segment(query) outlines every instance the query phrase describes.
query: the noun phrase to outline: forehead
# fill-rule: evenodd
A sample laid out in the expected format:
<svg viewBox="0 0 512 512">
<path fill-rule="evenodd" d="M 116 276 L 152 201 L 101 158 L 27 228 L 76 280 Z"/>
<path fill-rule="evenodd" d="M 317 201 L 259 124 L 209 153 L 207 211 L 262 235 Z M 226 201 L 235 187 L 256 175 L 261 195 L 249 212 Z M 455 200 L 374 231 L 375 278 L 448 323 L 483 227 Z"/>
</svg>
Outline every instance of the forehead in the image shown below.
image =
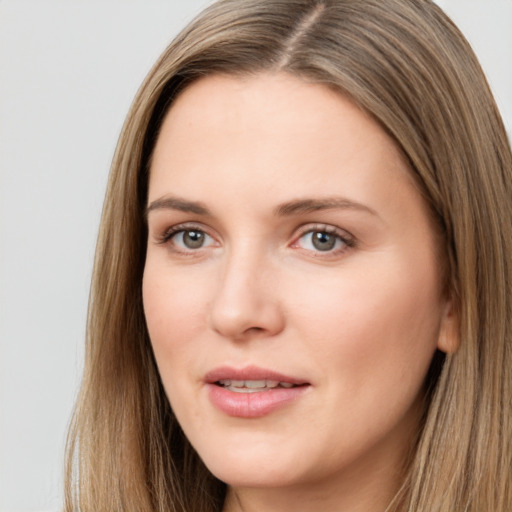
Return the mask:
<svg viewBox="0 0 512 512">
<path fill-rule="evenodd" d="M 212 126 L 236 133 L 250 131 L 255 135 L 267 135 L 277 137 L 290 132 L 298 135 L 325 134 L 331 129 L 348 128 L 349 132 L 360 131 L 372 132 L 373 136 L 392 142 L 371 116 L 359 108 L 343 94 L 324 84 L 309 82 L 288 73 L 281 72 L 242 76 L 215 74 L 197 80 L 181 91 L 165 117 L 163 129 L 176 135 L 178 130 L 173 128 L 200 130 L 202 127 L 206 130 Z"/>
<path fill-rule="evenodd" d="M 291 75 L 282 74 L 264 74 L 243 78 L 221 75 L 208 76 L 195 82 L 182 92 L 166 115 L 154 151 L 151 169 L 151 185 L 155 185 L 159 176 L 170 172 L 175 179 L 203 180 L 212 183 L 224 177 L 247 184 L 254 178 L 278 179 L 289 172 L 294 184 L 306 180 L 311 187 L 343 172 L 347 177 L 368 167 L 378 167 L 383 174 L 388 174 L 387 179 L 410 179 L 410 172 L 399 149 L 374 120 L 341 94 L 321 84 L 308 83 Z"/>
</svg>

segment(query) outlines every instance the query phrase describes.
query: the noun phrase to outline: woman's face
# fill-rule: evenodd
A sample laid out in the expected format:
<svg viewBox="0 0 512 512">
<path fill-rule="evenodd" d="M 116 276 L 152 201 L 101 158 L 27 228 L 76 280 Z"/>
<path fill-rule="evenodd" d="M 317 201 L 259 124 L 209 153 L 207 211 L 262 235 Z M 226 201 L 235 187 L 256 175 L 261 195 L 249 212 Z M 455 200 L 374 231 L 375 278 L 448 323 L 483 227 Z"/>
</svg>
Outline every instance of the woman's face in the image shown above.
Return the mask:
<svg viewBox="0 0 512 512">
<path fill-rule="evenodd" d="M 349 482 L 354 487 L 367 478 L 394 479 L 417 427 L 424 379 L 436 347 L 449 348 L 450 307 L 442 295 L 438 259 L 440 247 L 424 203 L 395 144 L 376 123 L 345 98 L 322 85 L 310 84 L 285 74 L 264 74 L 244 79 L 220 76 L 205 77 L 184 90 L 164 120 L 151 163 L 147 214 L 149 231 L 143 290 L 146 319 L 161 378 L 172 407 L 184 431 L 209 469 L 220 479 L 237 488 L 303 486 L 330 481 Z"/>
</svg>

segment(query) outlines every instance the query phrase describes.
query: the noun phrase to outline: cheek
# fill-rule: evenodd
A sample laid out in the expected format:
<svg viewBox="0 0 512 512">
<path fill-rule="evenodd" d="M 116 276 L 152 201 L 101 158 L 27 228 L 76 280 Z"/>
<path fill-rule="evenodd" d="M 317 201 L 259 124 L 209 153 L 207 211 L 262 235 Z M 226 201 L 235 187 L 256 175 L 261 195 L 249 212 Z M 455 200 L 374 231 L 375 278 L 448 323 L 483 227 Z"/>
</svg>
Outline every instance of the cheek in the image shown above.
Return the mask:
<svg viewBox="0 0 512 512">
<path fill-rule="evenodd" d="M 308 294 L 297 288 L 289 292 L 291 296 L 301 298 L 295 303 L 298 328 L 310 340 L 315 340 L 310 357 L 331 367 L 332 372 L 326 372 L 326 376 L 344 380 L 344 387 L 357 394 L 369 388 L 368 382 L 384 387 L 388 383 L 390 388 L 406 378 L 411 385 L 420 385 L 427 370 L 436 347 L 441 311 L 435 265 L 429 260 L 421 267 L 424 271 L 418 272 L 413 261 L 394 258 L 387 262 L 385 256 L 379 255 L 380 265 L 366 265 L 361 273 L 355 268 L 340 274 L 339 278 L 316 282 Z"/>
<path fill-rule="evenodd" d="M 197 355 L 195 344 L 199 334 L 204 328 L 207 318 L 205 307 L 207 288 L 206 283 L 196 283 L 191 273 L 175 273 L 165 266 L 157 265 L 150 260 L 146 264 L 143 280 L 143 300 L 145 316 L 149 334 L 157 362 L 165 384 L 166 376 L 174 373 L 175 369 L 186 368 L 188 361 L 192 361 Z"/>
</svg>

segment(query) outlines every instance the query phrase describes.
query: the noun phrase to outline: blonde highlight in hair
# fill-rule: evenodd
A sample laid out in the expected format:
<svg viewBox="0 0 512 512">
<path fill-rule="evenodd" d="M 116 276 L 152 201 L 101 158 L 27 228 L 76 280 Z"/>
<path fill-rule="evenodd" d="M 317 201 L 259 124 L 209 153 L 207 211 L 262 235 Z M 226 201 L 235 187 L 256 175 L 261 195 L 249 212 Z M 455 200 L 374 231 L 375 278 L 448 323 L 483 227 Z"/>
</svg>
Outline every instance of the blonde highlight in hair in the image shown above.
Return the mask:
<svg viewBox="0 0 512 512">
<path fill-rule="evenodd" d="M 164 116 L 178 94 L 193 81 L 215 73 L 245 76 L 263 72 L 283 72 L 336 89 L 374 117 L 402 149 L 442 236 L 448 287 L 459 318 L 460 348 L 452 354 L 437 354 L 432 368 L 422 428 L 405 469 L 404 483 L 388 510 L 398 512 L 507 512 L 512 510 L 511 464 L 512 332 L 512 156 L 503 124 L 477 59 L 460 32 L 435 4 L 426 0 L 220 0 L 205 11 L 173 41 L 155 65 L 139 91 L 126 120 L 113 160 L 100 229 L 90 298 L 84 378 L 68 441 L 66 511 L 220 512 L 226 486 L 210 474 L 188 442 L 176 420 L 162 388 L 145 325 L 141 291 L 147 235 L 144 214 L 150 158 Z"/>
</svg>

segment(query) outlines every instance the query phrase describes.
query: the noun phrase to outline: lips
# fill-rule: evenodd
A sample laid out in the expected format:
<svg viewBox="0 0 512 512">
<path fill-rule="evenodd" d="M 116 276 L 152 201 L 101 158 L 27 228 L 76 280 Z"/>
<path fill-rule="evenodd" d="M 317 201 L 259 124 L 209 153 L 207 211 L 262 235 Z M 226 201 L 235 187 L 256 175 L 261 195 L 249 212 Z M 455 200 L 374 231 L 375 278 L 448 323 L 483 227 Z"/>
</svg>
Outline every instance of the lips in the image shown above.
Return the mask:
<svg viewBox="0 0 512 512">
<path fill-rule="evenodd" d="M 206 375 L 204 380 L 208 389 L 210 400 L 214 406 L 227 415 L 242 418 L 255 418 L 267 415 L 276 410 L 289 404 L 304 394 L 310 387 L 310 383 L 303 379 L 282 374 L 261 368 L 252 366 L 241 369 L 226 367 L 217 368 Z"/>
</svg>

